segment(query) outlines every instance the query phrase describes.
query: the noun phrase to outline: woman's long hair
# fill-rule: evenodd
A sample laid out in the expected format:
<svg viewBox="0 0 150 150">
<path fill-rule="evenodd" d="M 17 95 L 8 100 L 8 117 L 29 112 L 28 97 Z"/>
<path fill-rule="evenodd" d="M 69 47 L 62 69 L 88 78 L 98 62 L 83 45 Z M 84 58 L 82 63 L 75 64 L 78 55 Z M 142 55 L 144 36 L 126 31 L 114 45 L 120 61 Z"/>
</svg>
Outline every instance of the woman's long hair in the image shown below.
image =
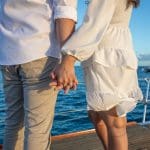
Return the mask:
<svg viewBox="0 0 150 150">
<path fill-rule="evenodd" d="M 140 3 L 140 0 L 128 0 L 128 5 L 133 5 L 134 7 L 138 7 Z"/>
</svg>

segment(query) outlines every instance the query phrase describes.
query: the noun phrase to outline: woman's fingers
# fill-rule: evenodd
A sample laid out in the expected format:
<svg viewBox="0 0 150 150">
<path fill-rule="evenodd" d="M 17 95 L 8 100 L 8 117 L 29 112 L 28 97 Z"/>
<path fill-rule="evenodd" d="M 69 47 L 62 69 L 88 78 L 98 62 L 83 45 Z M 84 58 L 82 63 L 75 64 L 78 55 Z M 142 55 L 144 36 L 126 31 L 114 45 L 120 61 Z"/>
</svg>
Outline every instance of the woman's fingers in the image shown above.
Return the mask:
<svg viewBox="0 0 150 150">
<path fill-rule="evenodd" d="M 71 76 L 73 77 L 67 77 L 69 78 L 62 76 L 61 77 L 57 77 L 57 80 L 51 82 L 50 85 L 53 86 L 57 86 L 55 87 L 59 90 L 64 89 L 65 94 L 67 94 L 71 88 L 72 89 L 75 90 L 77 88 L 78 80 L 77 81 L 76 77 Z"/>
<path fill-rule="evenodd" d="M 70 88 L 70 86 L 68 84 L 65 88 L 64 86 L 64 93 L 67 94 L 69 92 Z"/>
<path fill-rule="evenodd" d="M 75 82 L 72 87 L 73 90 L 76 90 L 77 88 L 77 84 Z"/>
<path fill-rule="evenodd" d="M 73 80 L 74 84 L 78 85 L 78 80 L 75 75 Z"/>
</svg>

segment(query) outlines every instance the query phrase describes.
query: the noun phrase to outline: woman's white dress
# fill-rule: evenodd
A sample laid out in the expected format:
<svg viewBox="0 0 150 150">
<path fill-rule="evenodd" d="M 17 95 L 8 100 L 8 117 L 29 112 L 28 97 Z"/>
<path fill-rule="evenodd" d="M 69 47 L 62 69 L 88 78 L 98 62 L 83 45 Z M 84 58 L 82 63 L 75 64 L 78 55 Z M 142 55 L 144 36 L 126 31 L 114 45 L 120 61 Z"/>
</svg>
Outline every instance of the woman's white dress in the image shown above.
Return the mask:
<svg viewBox="0 0 150 150">
<path fill-rule="evenodd" d="M 87 102 L 87 110 L 102 111 L 108 110 L 115 106 L 118 116 L 125 116 L 127 112 L 128 112 L 134 109 L 138 101 L 138 100 L 142 100 L 143 96 L 138 84 L 137 71 L 138 63 L 137 58 L 135 54 L 132 42 L 132 38 L 129 27 L 129 24 L 132 11 L 132 6 L 128 6 L 127 0 L 91 0 L 89 5 L 82 25 L 72 36 L 67 42 L 62 49 L 62 53 L 68 54 L 74 56 L 79 60 L 82 61 L 87 91 L 86 90 Z"/>
</svg>

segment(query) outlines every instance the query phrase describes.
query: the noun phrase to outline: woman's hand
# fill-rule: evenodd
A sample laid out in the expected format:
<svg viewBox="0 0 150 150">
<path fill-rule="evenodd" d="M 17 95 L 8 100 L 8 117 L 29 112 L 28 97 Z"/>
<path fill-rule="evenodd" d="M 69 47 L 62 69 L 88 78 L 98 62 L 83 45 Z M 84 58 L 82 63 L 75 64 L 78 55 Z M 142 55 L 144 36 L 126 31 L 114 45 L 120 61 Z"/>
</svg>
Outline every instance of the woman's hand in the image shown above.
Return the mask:
<svg viewBox="0 0 150 150">
<path fill-rule="evenodd" d="M 65 94 L 66 92 L 67 94 L 70 89 L 76 89 L 76 87 L 78 83 L 78 81 L 75 75 L 74 64 L 76 60 L 76 58 L 72 56 L 68 55 L 64 55 L 66 56 L 63 56 L 61 64 L 58 65 L 50 75 L 50 76 L 52 80 L 52 83 L 51 81 L 50 86 L 53 86 L 57 88 L 58 90 L 63 89 L 64 89 Z"/>
</svg>

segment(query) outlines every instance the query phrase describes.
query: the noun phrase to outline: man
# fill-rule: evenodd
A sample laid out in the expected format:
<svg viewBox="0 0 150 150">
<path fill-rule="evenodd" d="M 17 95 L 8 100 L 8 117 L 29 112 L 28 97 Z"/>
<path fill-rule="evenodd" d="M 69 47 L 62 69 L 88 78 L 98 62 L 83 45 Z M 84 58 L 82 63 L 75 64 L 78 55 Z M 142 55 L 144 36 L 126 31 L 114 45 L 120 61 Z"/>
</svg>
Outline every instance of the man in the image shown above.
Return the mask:
<svg viewBox="0 0 150 150">
<path fill-rule="evenodd" d="M 49 86 L 50 78 L 49 80 L 49 75 L 58 63 L 60 56 L 60 47 L 70 36 L 74 30 L 74 26 L 77 19 L 76 12 L 76 0 L 48 0 L 50 1 L 42 0 L 1 0 L 2 8 L 0 16 L 0 63 L 4 81 L 4 85 L 5 99 L 7 107 L 6 114 L 6 120 L 4 140 L 4 150 L 46 150 L 50 149 L 49 132 L 52 126 L 55 103 L 57 95 L 57 90 Z"/>
</svg>

